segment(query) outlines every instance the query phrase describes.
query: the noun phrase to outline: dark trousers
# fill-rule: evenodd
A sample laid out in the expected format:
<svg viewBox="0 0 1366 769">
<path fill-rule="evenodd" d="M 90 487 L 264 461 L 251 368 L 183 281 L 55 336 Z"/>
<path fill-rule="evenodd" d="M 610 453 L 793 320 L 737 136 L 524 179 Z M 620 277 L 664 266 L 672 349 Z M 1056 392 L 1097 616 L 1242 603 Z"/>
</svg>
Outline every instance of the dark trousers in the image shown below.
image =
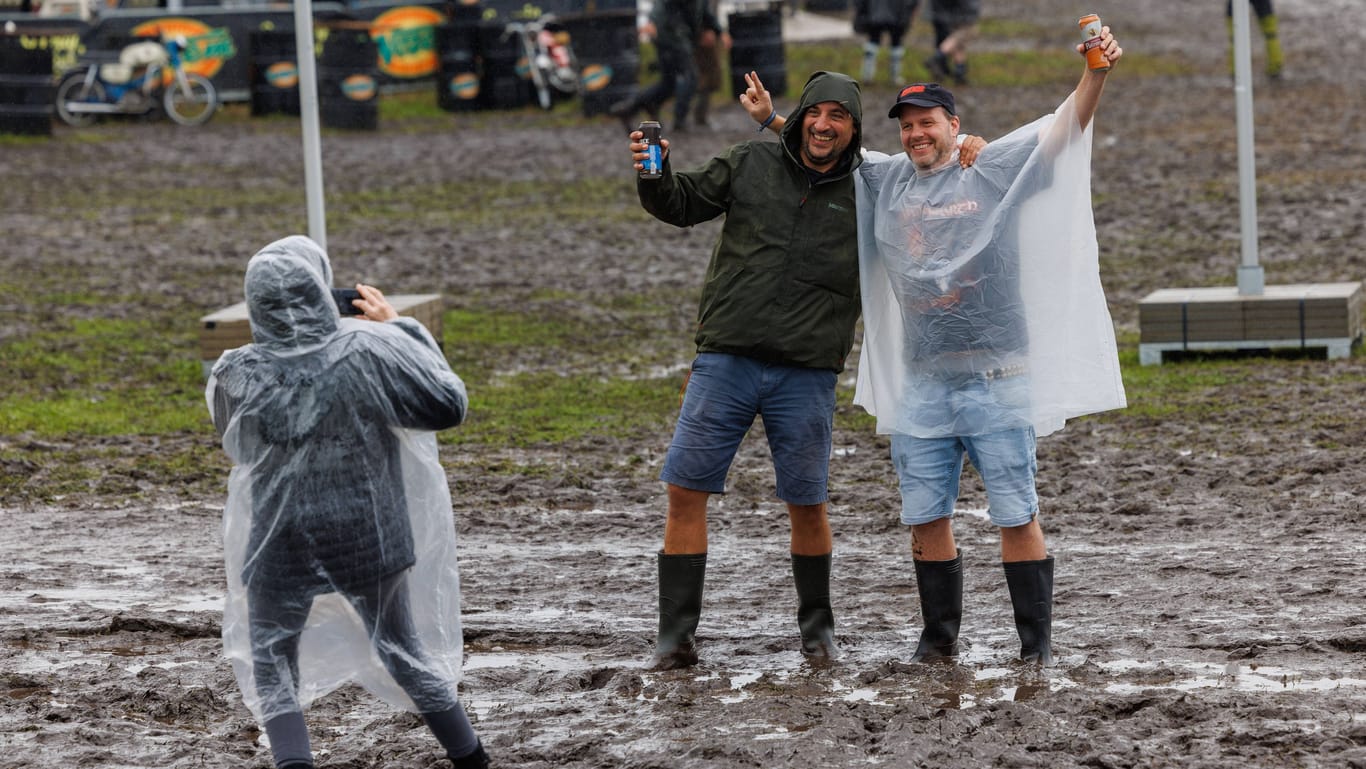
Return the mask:
<svg viewBox="0 0 1366 769">
<path fill-rule="evenodd" d="M 361 590 L 345 592 L 343 596 L 358 613 L 382 664 L 423 713 L 449 710 L 458 704 L 455 683 L 433 672 L 413 625 L 408 598 L 407 573 L 403 572 Z M 267 719 L 282 713 L 301 711 L 297 693 L 299 640 L 314 599 L 311 593 L 294 594 L 254 591 L 249 596 L 249 614 L 253 667 L 261 708 Z"/>
</svg>

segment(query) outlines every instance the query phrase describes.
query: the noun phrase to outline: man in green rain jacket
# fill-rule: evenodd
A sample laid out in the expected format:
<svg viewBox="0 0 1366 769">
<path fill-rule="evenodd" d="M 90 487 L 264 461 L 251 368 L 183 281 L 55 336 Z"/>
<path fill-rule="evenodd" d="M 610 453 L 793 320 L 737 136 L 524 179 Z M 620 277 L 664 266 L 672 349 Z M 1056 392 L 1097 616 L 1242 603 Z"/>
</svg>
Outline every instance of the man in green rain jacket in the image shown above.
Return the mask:
<svg viewBox="0 0 1366 769">
<path fill-rule="evenodd" d="M 825 660 L 837 653 L 829 589 L 832 542 L 827 513 L 827 483 L 837 376 L 851 350 L 860 303 L 852 173 L 860 162 L 861 108 L 858 83 L 842 73 L 817 72 L 807 81 L 798 107 L 789 115 L 779 143 L 759 140 L 736 144 L 695 170 L 675 172 L 668 161 L 668 140 L 664 141 L 663 177 L 637 181 L 642 207 L 660 220 L 683 228 L 724 215 L 725 221 L 709 265 L 699 307 L 696 357 L 691 369 L 675 431 L 661 476 L 668 486 L 668 509 L 663 548 L 658 557 L 660 618 L 652 667 L 666 669 L 696 664 L 695 634 L 700 618 L 707 549 L 707 501 L 711 494 L 724 492 L 728 467 L 756 415 L 761 415 L 774 463 L 777 496 L 786 503 L 791 521 L 791 552 L 803 653 Z M 637 162 L 644 157 L 640 132 L 633 132 L 628 145 Z"/>
</svg>

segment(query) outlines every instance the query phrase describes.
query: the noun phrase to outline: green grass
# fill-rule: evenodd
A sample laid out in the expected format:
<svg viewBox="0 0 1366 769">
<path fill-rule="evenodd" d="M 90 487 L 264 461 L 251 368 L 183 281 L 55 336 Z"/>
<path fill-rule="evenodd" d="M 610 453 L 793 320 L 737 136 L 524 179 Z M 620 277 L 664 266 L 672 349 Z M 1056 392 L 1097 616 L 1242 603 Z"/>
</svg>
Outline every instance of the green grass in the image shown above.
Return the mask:
<svg viewBox="0 0 1366 769">
<path fill-rule="evenodd" d="M 625 437 L 657 435 L 666 429 L 677 406 L 678 380 L 613 378 L 589 374 L 565 374 L 540 370 L 493 380 L 479 387 L 471 387 L 470 418 L 459 428 L 442 434 L 442 441 L 461 445 L 520 446 L 567 444 L 597 436 Z"/>
<path fill-rule="evenodd" d="M 8 390 L 0 398 L 0 435 L 28 433 L 48 439 L 81 435 L 163 435 L 204 429 L 207 423 L 203 400 L 203 384 L 199 362 L 185 358 L 179 350 L 193 345 L 187 334 L 166 334 L 166 329 L 151 321 L 94 319 L 73 321 L 69 326 L 48 328 L 32 335 L 0 344 L 0 357 L 17 376 L 10 377 Z M 80 303 L 75 296 L 65 299 L 68 306 Z"/>
</svg>

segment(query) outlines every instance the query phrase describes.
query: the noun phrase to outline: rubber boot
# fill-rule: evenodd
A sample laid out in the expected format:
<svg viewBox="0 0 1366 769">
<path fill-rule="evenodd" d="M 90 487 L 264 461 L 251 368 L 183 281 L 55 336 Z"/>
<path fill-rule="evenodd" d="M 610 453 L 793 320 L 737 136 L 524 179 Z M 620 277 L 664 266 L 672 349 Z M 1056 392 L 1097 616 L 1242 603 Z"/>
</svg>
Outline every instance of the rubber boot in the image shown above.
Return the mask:
<svg viewBox="0 0 1366 769">
<path fill-rule="evenodd" d="M 968 61 L 954 63 L 952 77 L 956 85 L 963 86 L 969 84 L 968 73 Z"/>
<path fill-rule="evenodd" d="M 448 756 L 448 760 L 451 762 L 453 769 L 487 769 L 490 765 L 490 759 L 480 740 L 473 752 L 467 755 L 457 758 Z"/>
<path fill-rule="evenodd" d="M 1276 14 L 1270 14 L 1264 17 L 1259 18 L 1259 25 L 1264 36 L 1266 48 L 1266 70 L 1269 77 L 1273 79 L 1281 78 L 1284 62 L 1283 53 L 1278 34 L 1278 20 Z"/>
<path fill-rule="evenodd" d="M 1051 665 L 1054 661 L 1051 649 L 1051 622 L 1054 566 L 1054 559 L 1049 557 L 1042 560 L 1003 563 L 1013 609 L 1017 631 L 1021 641 L 1020 659 L 1046 666 Z"/>
<path fill-rule="evenodd" d="M 932 80 L 942 81 L 949 77 L 949 63 L 945 55 L 942 51 L 937 50 L 923 62 L 929 71 Z"/>
<path fill-rule="evenodd" d="M 695 634 L 700 618 L 707 554 L 668 555 L 660 552 L 658 556 L 659 623 L 657 642 L 650 668 L 657 670 L 669 670 L 695 665 L 698 661 L 695 645 Z"/>
<path fill-rule="evenodd" d="M 709 127 L 709 116 L 710 98 L 708 93 L 699 93 L 695 95 L 695 102 L 693 110 L 693 115 L 694 123 L 700 128 L 705 128 Z"/>
<path fill-rule="evenodd" d="M 872 83 L 875 74 L 876 61 L 879 48 L 877 44 L 870 42 L 865 42 L 863 48 L 863 56 L 861 70 L 861 83 Z"/>
<path fill-rule="evenodd" d="M 1228 50 L 1226 58 L 1229 75 L 1236 78 L 1235 39 L 1234 21 L 1231 15 L 1230 15 L 1226 17 L 1226 27 L 1228 35 Z"/>
<path fill-rule="evenodd" d="M 913 561 L 924 624 L 916 651 L 911 661 L 916 662 L 939 658 L 955 657 L 958 653 L 958 638 L 962 615 L 963 593 L 962 557 L 960 551 L 951 561 Z"/>
<path fill-rule="evenodd" d="M 901 46 L 891 47 L 889 54 L 889 75 L 891 84 L 898 87 L 903 83 L 902 64 L 905 52 L 905 48 Z"/>
<path fill-rule="evenodd" d="M 791 554 L 793 575 L 798 597 L 798 609 L 797 616 L 802 642 L 802 650 L 808 657 L 834 659 L 839 653 L 834 638 L 834 621 L 830 598 L 829 584 L 831 565 L 831 553 L 817 556 Z"/>
</svg>

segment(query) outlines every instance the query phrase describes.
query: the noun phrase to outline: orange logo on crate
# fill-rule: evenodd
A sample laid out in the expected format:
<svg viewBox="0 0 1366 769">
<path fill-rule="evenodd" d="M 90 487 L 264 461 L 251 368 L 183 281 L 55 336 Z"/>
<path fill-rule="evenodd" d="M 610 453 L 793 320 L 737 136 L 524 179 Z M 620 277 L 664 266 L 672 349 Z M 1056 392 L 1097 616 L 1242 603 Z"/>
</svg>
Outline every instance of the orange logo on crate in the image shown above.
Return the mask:
<svg viewBox="0 0 1366 769">
<path fill-rule="evenodd" d="M 180 17 L 169 17 L 144 22 L 132 28 L 129 34 L 135 37 L 147 37 L 164 39 L 182 35 L 186 40 L 186 49 L 180 53 L 185 70 L 211 78 L 221 70 L 225 61 L 236 56 L 236 49 L 231 35 L 226 28 L 211 28 L 199 20 Z M 164 79 L 168 83 L 172 76 L 168 71 Z"/>
<path fill-rule="evenodd" d="M 293 62 L 281 61 L 271 65 L 266 69 L 264 76 L 267 83 L 276 88 L 285 89 L 291 89 L 297 87 L 299 80 L 299 76 L 297 68 Z"/>
<path fill-rule="evenodd" d="M 370 34 L 377 44 L 379 70 L 391 76 L 401 78 L 414 78 L 429 75 L 436 71 L 438 64 L 438 56 L 435 43 L 435 26 L 445 22 L 445 17 L 433 9 L 421 6 L 406 6 L 387 11 L 372 21 Z"/>
<path fill-rule="evenodd" d="M 479 93 L 479 80 L 477 75 L 473 73 L 462 73 L 455 76 L 450 80 L 449 89 L 452 95 L 459 99 L 468 100 L 476 98 Z"/>
<path fill-rule="evenodd" d="M 371 100 L 376 96 L 377 86 L 375 79 L 366 74 L 355 74 L 344 79 L 340 85 L 343 95 L 354 101 L 362 102 Z"/>
<path fill-rule="evenodd" d="M 580 78 L 582 87 L 588 92 L 603 90 L 612 81 L 613 71 L 609 65 L 593 64 L 583 67 Z"/>
</svg>

